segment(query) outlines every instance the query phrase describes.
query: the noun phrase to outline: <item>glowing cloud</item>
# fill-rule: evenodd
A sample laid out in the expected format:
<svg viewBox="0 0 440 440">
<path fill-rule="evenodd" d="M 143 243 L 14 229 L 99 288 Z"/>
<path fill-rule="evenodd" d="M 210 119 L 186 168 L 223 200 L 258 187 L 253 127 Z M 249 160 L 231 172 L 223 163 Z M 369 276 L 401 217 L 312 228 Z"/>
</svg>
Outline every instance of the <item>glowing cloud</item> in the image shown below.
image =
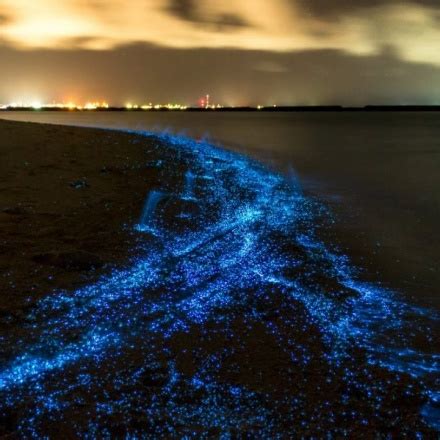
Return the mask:
<svg viewBox="0 0 440 440">
<path fill-rule="evenodd" d="M 189 0 L 134 0 L 126 2 L 120 0 L 94 1 L 76 0 L 3 0 L 0 9 L 1 38 L 10 45 L 23 48 L 75 48 L 108 50 L 120 45 L 142 42 L 180 48 L 207 47 L 212 48 L 232 47 L 246 50 L 292 51 L 314 49 L 338 49 L 361 55 L 378 53 L 385 46 L 391 46 L 406 60 L 440 65 L 440 55 L 437 49 L 440 36 L 437 10 L 434 6 L 394 2 L 382 5 L 375 1 L 375 7 L 348 8 L 332 19 L 311 13 L 303 2 L 283 0 L 240 0 L 206 0 L 202 3 Z"/>
</svg>

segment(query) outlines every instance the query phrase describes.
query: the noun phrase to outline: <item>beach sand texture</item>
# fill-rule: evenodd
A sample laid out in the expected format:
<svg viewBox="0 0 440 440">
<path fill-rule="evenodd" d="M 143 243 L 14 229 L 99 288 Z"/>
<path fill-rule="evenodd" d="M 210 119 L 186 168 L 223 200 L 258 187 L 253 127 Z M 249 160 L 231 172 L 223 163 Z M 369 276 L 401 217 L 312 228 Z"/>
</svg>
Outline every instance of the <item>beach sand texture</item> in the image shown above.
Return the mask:
<svg viewBox="0 0 440 440">
<path fill-rule="evenodd" d="M 0 279 L 1 299 L 0 310 L 20 310 L 29 300 L 34 301 L 55 288 L 69 288 L 89 282 L 95 275 L 94 266 L 102 272 L 107 265 L 116 265 L 127 260 L 132 254 L 137 243 L 132 231 L 133 222 L 137 220 L 146 194 L 164 178 L 154 164 L 164 153 L 148 147 L 148 142 L 140 142 L 138 137 L 128 134 L 88 129 L 81 130 L 56 126 L 32 124 L 21 124 L 1 121 L 0 152 L 0 266 L 2 275 Z M 165 176 L 167 183 L 172 184 L 173 175 Z"/>
</svg>

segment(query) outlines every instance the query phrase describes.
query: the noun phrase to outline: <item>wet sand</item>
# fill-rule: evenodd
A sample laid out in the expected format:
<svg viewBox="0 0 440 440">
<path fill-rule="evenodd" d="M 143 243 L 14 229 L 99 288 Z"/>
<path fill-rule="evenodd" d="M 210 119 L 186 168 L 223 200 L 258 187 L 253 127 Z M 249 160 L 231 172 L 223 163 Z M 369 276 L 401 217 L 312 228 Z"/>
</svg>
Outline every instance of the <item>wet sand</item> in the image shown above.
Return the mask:
<svg viewBox="0 0 440 440">
<path fill-rule="evenodd" d="M 334 254 L 310 233 L 316 226 L 324 225 L 329 212 L 292 191 L 288 184 L 252 161 L 199 144 L 165 137 L 145 136 L 108 131 L 1 121 L 0 126 L 0 265 L 1 269 L 0 326 L 0 362 L 1 434 L 13 437 L 41 435 L 70 437 L 144 435 L 155 437 L 284 436 L 321 436 L 331 433 L 337 436 L 409 435 L 416 432 L 434 438 L 436 432 L 426 424 L 420 413 L 428 404 L 427 385 L 408 370 L 420 358 L 403 359 L 394 341 L 415 342 L 415 348 L 429 352 L 423 361 L 431 368 L 429 354 L 436 351 L 425 314 L 378 294 L 374 288 L 357 283 L 345 259 Z M 155 202 L 157 222 L 136 227 L 149 194 L 166 194 Z M 424 413 L 432 417 L 432 404 Z"/>
</svg>

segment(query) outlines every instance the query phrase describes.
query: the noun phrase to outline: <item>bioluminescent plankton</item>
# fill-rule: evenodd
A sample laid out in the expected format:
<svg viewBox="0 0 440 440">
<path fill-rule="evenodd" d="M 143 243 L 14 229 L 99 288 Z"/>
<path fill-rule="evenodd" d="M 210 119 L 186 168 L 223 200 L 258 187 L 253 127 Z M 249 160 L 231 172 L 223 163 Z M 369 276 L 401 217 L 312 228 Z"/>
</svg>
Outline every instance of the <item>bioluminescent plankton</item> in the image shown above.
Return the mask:
<svg viewBox="0 0 440 440">
<path fill-rule="evenodd" d="M 428 311 L 406 304 L 397 294 L 361 281 L 348 259 L 318 237 L 330 212 L 303 194 L 294 178 L 287 179 L 246 157 L 182 136 L 143 134 L 149 139 L 167 146 L 184 164 L 180 188 L 157 188 L 148 193 L 133 227 L 145 242 L 135 261 L 92 284 L 70 291 L 51 293 L 29 313 L 21 340 L 0 340 L 2 348 L 12 344 L 24 349 L 2 358 L 0 373 L 1 412 L 5 416 L 17 413 L 20 434 L 27 437 L 51 436 L 50 426 L 62 426 L 76 437 L 111 437 L 115 432 L 130 439 L 151 436 L 172 438 L 231 437 L 238 435 L 278 438 L 287 430 L 304 434 L 309 426 L 312 433 L 347 435 L 352 427 L 375 426 L 383 420 L 399 422 L 401 415 L 390 397 L 410 399 L 419 406 L 425 420 L 437 428 L 439 353 L 424 351 L 417 342 L 423 339 L 428 347 L 433 341 L 430 331 L 439 318 Z M 423 423 L 416 420 L 407 430 L 423 428 Z M 174 165 L 169 158 L 160 166 L 172 170 Z"/>
</svg>

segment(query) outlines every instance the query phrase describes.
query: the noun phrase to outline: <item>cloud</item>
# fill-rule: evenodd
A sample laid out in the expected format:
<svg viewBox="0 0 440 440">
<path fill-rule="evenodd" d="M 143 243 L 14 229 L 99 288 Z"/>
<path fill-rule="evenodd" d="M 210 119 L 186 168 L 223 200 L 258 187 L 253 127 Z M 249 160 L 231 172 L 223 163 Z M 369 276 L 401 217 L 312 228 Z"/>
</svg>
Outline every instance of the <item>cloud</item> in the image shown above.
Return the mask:
<svg viewBox="0 0 440 440">
<path fill-rule="evenodd" d="M 11 22 L 12 20 L 8 15 L 4 14 L 0 14 L 0 26 Z"/>
<path fill-rule="evenodd" d="M 299 5 L 303 8 L 304 12 L 321 18 L 334 19 L 337 17 L 360 13 L 364 10 L 372 8 L 393 6 L 400 5 L 404 5 L 428 7 L 434 9 L 436 8 L 440 10 L 440 2 L 436 0 L 354 0 L 300 0 L 292 0 L 291 2 L 294 6 Z"/>
<path fill-rule="evenodd" d="M 392 6 L 372 8 L 361 15 L 349 18 L 345 18 L 345 22 L 356 26 L 362 39 L 372 41 L 379 50 L 385 47 L 393 48 L 400 58 L 407 61 L 426 63 L 440 65 L 440 51 L 438 50 L 440 42 L 440 28 L 438 24 L 438 11 L 430 8 L 411 5 L 396 4 Z"/>
<path fill-rule="evenodd" d="M 214 13 L 209 13 L 209 9 L 201 7 L 201 2 L 197 2 L 194 0 L 169 0 L 169 3 L 165 9 L 168 12 L 181 19 L 198 25 L 211 26 L 220 30 L 224 28 L 236 28 L 245 27 L 249 25 L 244 18 L 236 14 L 228 12 L 224 12 L 216 14 Z"/>
<path fill-rule="evenodd" d="M 258 63 L 254 68 L 258 71 L 270 73 L 284 73 L 288 71 L 288 70 L 282 63 L 269 60 L 262 60 L 262 61 Z"/>
<path fill-rule="evenodd" d="M 356 55 L 369 56 L 380 54 L 383 47 L 393 47 L 402 60 L 440 65 L 440 52 L 438 48 L 440 37 L 439 15 L 440 3 L 436 0 L 242 0 L 40 0 L 1 0 L 0 15 L 13 15 L 14 20 L 3 23 L 1 38 L 13 47 L 27 48 L 108 50 L 138 42 L 148 43 L 173 48 L 233 48 L 243 50 L 262 50 L 276 52 L 289 52 L 311 50 L 337 50 Z"/>
<path fill-rule="evenodd" d="M 198 16 L 196 4 L 193 0 L 171 0 L 169 4 L 166 8 L 166 10 L 180 18 L 190 21 L 194 22 L 198 22 Z"/>
<path fill-rule="evenodd" d="M 398 58 L 393 50 L 387 49 L 375 55 L 359 56 L 339 50 L 310 50 L 280 53 L 231 49 L 174 49 L 142 44 L 134 44 L 111 50 L 50 50 L 44 49 L 27 52 L 10 48 L 0 47 L 0 58 L 2 62 L 2 81 L 0 85 L 0 102 L 36 100 L 45 101 L 59 100 L 83 102 L 87 100 L 108 100 L 113 103 L 122 104 L 128 101 L 137 102 L 164 102 L 175 101 L 192 104 L 203 94 L 210 93 L 213 101 L 232 105 L 255 104 L 335 104 L 356 105 L 390 103 L 401 104 L 440 103 L 440 87 L 433 88 L 434 84 L 440 85 L 440 67 L 404 61 Z M 93 76 L 84 73 L 93 71 Z"/>
</svg>

